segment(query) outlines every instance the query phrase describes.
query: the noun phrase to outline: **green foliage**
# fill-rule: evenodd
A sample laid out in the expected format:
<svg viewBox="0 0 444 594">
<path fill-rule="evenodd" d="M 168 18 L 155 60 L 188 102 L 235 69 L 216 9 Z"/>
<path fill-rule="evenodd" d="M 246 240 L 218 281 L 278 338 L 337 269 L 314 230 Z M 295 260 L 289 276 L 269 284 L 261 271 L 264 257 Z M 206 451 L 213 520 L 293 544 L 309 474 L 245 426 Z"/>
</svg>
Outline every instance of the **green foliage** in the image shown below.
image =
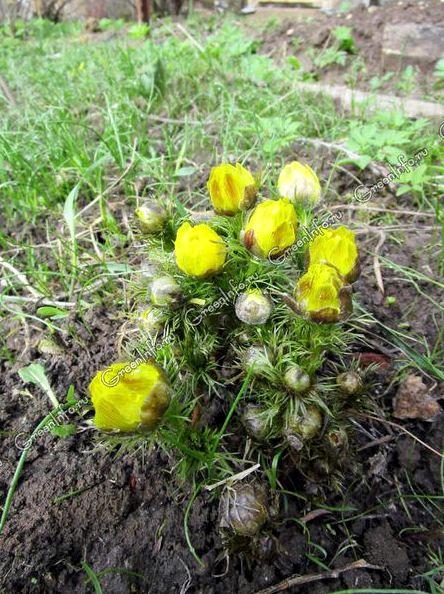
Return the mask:
<svg viewBox="0 0 444 594">
<path fill-rule="evenodd" d="M 411 192 L 418 197 L 419 203 L 428 203 L 429 199 L 425 196 L 426 192 L 432 195 L 442 190 L 441 177 L 443 168 L 439 165 L 443 152 L 442 140 L 436 130 L 428 133 L 429 126 L 427 121 L 423 119 L 412 121 L 398 112 L 376 113 L 369 122 L 362 124 L 354 121 L 350 122 L 346 145 L 356 156 L 349 155 L 339 163 L 353 163 L 363 170 L 371 163 L 384 163 L 388 165 L 387 172 L 396 171 L 394 182 L 398 186 L 397 191 L 398 196 Z"/>
<path fill-rule="evenodd" d="M 435 78 L 437 79 L 436 84 L 437 87 L 440 88 L 444 85 L 444 58 L 441 58 L 436 64 L 434 74 Z"/>
<path fill-rule="evenodd" d="M 407 95 L 412 93 L 416 89 L 418 82 L 419 68 L 409 65 L 405 69 L 402 73 L 396 83 L 396 88 L 402 93 Z"/>
<path fill-rule="evenodd" d="M 122 19 L 116 19 L 102 18 L 99 22 L 99 28 L 103 31 L 120 31 L 125 25 L 125 21 Z"/>
<path fill-rule="evenodd" d="M 353 162 L 363 168 L 372 160 L 376 161 L 394 163 L 398 162 L 400 155 L 413 154 L 425 146 L 418 143 L 423 139 L 422 134 L 427 125 L 427 121 L 419 119 L 415 121 L 410 120 L 397 111 L 377 114 L 367 123 L 361 124 L 357 122 L 351 122 L 347 142 L 347 147 L 362 158 L 362 162 L 358 159 Z"/>
<path fill-rule="evenodd" d="M 375 76 L 371 78 L 369 82 L 370 84 L 370 89 L 373 91 L 377 91 L 387 83 L 391 80 L 393 79 L 395 73 L 393 72 L 386 72 L 384 75 L 380 76 Z"/>
<path fill-rule="evenodd" d="M 54 407 L 58 407 L 59 404 L 48 379 L 44 367 L 38 363 L 33 363 L 18 370 L 18 374 L 23 382 L 33 384 L 41 388 L 47 395 Z"/>
<path fill-rule="evenodd" d="M 129 39 L 134 40 L 141 40 L 147 37 L 150 31 L 150 26 L 145 23 L 138 23 L 131 26 L 128 30 L 128 35 Z"/>
<path fill-rule="evenodd" d="M 307 51 L 307 54 L 311 59 L 315 68 L 319 70 L 327 69 L 334 65 L 345 66 L 348 54 L 354 54 L 356 50 L 354 39 L 352 35 L 351 28 L 346 26 L 338 26 L 332 30 L 333 39 L 333 43 L 324 46 L 320 51 L 310 47 Z M 300 69 L 299 61 L 295 58 L 289 57 L 290 64 L 298 70 Z"/>
<path fill-rule="evenodd" d="M 399 179 L 400 184 L 395 195 L 400 196 L 408 192 L 416 192 L 421 193 L 426 183 L 432 181 L 432 173 L 426 162 L 414 168 L 403 173 L 402 174 Z"/>
<path fill-rule="evenodd" d="M 349 136 L 347 143 L 348 148 L 362 157 L 362 161 L 355 162 L 358 166 L 362 166 L 363 163 L 367 164 L 372 160 L 395 163 L 398 159 L 405 145 L 409 144 L 411 137 L 411 132 L 399 123 L 399 126 L 392 121 L 392 127 L 387 127 L 384 121 L 376 121 L 362 125 L 357 123 L 353 123 L 350 129 Z"/>
<path fill-rule="evenodd" d="M 64 439 L 62 438 L 67 438 L 74 435 L 76 433 L 77 427 L 75 424 L 66 424 L 62 425 L 59 425 L 54 427 L 50 430 L 52 435 Z"/>
<path fill-rule="evenodd" d="M 356 52 L 355 42 L 353 37 L 351 28 L 346 26 L 339 26 L 333 29 L 332 33 L 334 37 L 338 43 L 339 49 L 348 53 L 352 54 Z"/>
<path fill-rule="evenodd" d="M 69 312 L 53 306 L 41 306 L 36 311 L 37 316 L 41 318 L 50 318 L 54 320 L 62 319 L 68 316 Z"/>
<path fill-rule="evenodd" d="M 345 66 L 347 59 L 347 53 L 344 51 L 339 49 L 337 44 L 332 45 L 324 48 L 318 52 L 314 51 L 311 47 L 307 54 L 312 58 L 314 66 L 320 70 L 324 70 L 331 66 L 336 64 L 341 66 Z"/>
</svg>

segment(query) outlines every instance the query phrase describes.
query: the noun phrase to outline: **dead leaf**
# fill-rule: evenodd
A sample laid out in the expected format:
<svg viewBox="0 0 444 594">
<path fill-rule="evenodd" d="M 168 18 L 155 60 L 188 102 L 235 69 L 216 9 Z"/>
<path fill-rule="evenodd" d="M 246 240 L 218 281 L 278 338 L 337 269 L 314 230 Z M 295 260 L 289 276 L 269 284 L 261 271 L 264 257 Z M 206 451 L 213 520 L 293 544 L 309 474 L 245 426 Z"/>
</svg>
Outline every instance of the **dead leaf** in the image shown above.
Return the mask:
<svg viewBox="0 0 444 594">
<path fill-rule="evenodd" d="M 387 456 L 382 452 L 378 452 L 373 456 L 369 458 L 369 465 L 368 476 L 384 477 L 387 469 Z"/>
<path fill-rule="evenodd" d="M 400 386 L 393 402 L 394 412 L 394 416 L 401 419 L 412 419 L 431 420 L 439 414 L 442 409 L 436 400 L 429 395 L 428 389 L 420 377 L 412 374 L 407 376 Z"/>
<path fill-rule="evenodd" d="M 353 356 L 354 358 L 358 359 L 360 366 L 367 367 L 373 364 L 377 364 L 381 369 L 388 369 L 391 365 L 391 360 L 389 356 L 384 354 L 371 352 L 362 352 L 358 353 L 354 353 Z"/>
</svg>

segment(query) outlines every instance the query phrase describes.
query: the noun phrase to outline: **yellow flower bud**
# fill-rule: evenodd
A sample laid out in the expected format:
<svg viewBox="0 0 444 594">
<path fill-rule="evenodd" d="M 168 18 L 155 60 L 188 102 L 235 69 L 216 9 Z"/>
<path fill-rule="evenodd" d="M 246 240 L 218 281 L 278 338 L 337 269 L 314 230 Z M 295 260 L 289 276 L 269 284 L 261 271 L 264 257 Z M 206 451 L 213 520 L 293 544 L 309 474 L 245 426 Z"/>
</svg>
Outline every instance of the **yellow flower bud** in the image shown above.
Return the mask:
<svg viewBox="0 0 444 594">
<path fill-rule="evenodd" d="M 177 264 L 180 269 L 188 275 L 200 278 L 210 276 L 221 271 L 225 262 L 227 250 L 225 244 L 220 236 L 206 224 L 199 224 L 193 227 L 188 222 L 184 222 L 178 230 L 175 245 L 175 255 Z"/>
<path fill-rule="evenodd" d="M 335 268 L 326 264 L 315 263 L 309 266 L 308 270 L 298 281 L 295 291 L 295 295 L 300 311 L 313 321 L 318 322 L 338 322 L 351 308 L 351 301 L 350 288 L 344 285 L 343 281 Z"/>
<path fill-rule="evenodd" d="M 296 238 L 297 224 L 296 212 L 293 205 L 286 199 L 281 199 L 277 200 L 266 200 L 255 207 L 247 221 L 243 240 L 246 247 L 256 255 L 263 258 L 271 258 L 279 255 L 294 243 Z"/>
<path fill-rule="evenodd" d="M 157 306 L 169 306 L 174 307 L 180 304 L 181 298 L 182 296 L 180 287 L 174 278 L 165 275 L 154 279 L 151 285 L 150 292 L 150 297 L 153 304 Z"/>
<path fill-rule="evenodd" d="M 354 282 L 357 278 L 359 274 L 359 256 L 354 233 L 346 227 L 342 226 L 336 229 L 327 229 L 323 230 L 323 234 L 314 238 L 310 244 L 309 249 L 309 261 L 310 265 L 316 263 L 326 263 L 334 266 L 347 282 Z"/>
<path fill-rule="evenodd" d="M 95 411 L 94 424 L 98 429 L 107 430 L 119 430 L 123 432 L 129 432 L 155 429 L 169 405 L 171 391 L 164 372 L 155 362 L 134 362 L 114 363 L 104 370 L 98 371 L 89 385 L 89 390 Z"/>
<path fill-rule="evenodd" d="M 255 181 L 251 173 L 237 162 L 236 166 L 229 164 L 222 164 L 212 169 L 210 175 L 207 185 L 213 207 L 218 214 L 229 215 L 233 215 L 242 210 L 249 208 L 255 199 L 257 192 Z"/>
<path fill-rule="evenodd" d="M 259 289 L 253 289 L 239 295 L 235 304 L 235 311 L 238 318 L 243 322 L 252 325 L 258 325 L 266 323 L 272 312 L 273 306 L 269 298 L 264 295 Z"/>
<path fill-rule="evenodd" d="M 162 309 L 150 306 L 137 314 L 137 321 L 140 328 L 145 331 L 149 334 L 153 336 L 158 334 L 163 331 L 165 325 L 166 319 L 166 314 Z"/>
<path fill-rule="evenodd" d="M 145 233 L 152 234 L 161 231 L 166 221 L 167 215 L 166 211 L 159 203 L 152 200 L 147 201 L 135 210 L 135 214 L 138 219 L 141 230 Z"/>
<path fill-rule="evenodd" d="M 318 178 L 310 166 L 294 161 L 284 166 L 279 176 L 277 186 L 278 192 L 281 197 L 285 197 L 295 202 L 303 202 L 315 205 L 318 203 L 321 197 L 321 187 Z"/>
</svg>

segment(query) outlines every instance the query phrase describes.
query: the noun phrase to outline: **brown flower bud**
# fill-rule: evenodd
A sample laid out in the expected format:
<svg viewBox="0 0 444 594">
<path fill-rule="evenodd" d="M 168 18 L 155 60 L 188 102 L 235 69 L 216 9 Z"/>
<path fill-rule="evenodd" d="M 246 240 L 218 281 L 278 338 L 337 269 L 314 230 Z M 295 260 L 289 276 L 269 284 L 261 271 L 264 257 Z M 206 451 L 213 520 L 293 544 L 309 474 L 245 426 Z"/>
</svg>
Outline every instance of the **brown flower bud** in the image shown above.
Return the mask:
<svg viewBox="0 0 444 594">
<path fill-rule="evenodd" d="M 342 392 L 348 395 L 352 395 L 359 394 L 363 389 L 363 382 L 361 376 L 357 372 L 353 371 L 347 371 L 337 376 L 336 381 Z"/>
<path fill-rule="evenodd" d="M 238 483 L 233 486 L 226 489 L 221 497 L 219 511 L 219 526 L 223 536 L 231 536 L 252 537 L 258 533 L 269 517 L 267 495 L 265 487 L 258 483 L 250 483 L 248 484 Z"/>
<path fill-rule="evenodd" d="M 266 412 L 261 406 L 250 404 L 246 406 L 241 418 L 242 422 L 249 436 L 258 442 L 264 442 L 269 431 L 269 425 L 267 421 L 267 417 L 264 413 Z"/>
</svg>

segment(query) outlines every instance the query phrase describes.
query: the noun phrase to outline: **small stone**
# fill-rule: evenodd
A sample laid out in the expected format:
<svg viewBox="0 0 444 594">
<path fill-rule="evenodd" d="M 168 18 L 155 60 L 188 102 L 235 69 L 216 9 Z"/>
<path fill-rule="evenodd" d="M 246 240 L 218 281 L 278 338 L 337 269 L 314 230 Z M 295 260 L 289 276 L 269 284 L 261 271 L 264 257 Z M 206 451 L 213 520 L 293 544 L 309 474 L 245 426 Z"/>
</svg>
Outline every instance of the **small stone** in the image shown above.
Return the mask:
<svg viewBox="0 0 444 594">
<path fill-rule="evenodd" d="M 400 419 L 410 419 L 433 420 L 442 410 L 439 404 L 434 398 L 430 396 L 428 388 L 419 376 L 409 374 L 401 384 L 395 397 L 393 403 L 394 410 L 393 415 Z"/>
<path fill-rule="evenodd" d="M 58 343 L 51 338 L 42 338 L 38 345 L 38 349 L 41 354 L 57 356 L 61 356 L 65 353 L 65 349 Z"/>
</svg>

